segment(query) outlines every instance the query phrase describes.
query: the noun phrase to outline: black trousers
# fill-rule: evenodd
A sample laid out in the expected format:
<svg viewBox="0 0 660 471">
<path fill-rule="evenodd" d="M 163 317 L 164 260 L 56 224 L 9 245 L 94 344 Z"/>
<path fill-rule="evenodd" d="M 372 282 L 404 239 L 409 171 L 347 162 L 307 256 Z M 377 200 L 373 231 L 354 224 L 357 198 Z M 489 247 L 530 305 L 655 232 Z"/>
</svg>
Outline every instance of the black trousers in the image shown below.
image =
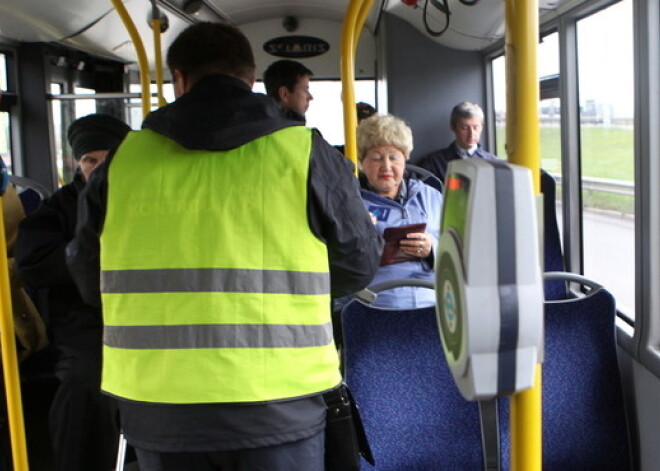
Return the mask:
<svg viewBox="0 0 660 471">
<path fill-rule="evenodd" d="M 52 445 L 56 471 L 108 471 L 115 468 L 118 441 L 117 412 L 114 400 L 101 393 L 100 388 L 102 359 L 100 333 L 89 332 L 75 338 L 67 338 L 65 343 L 57 344 L 58 356 L 55 375 L 60 382 L 50 409 L 49 418 Z"/>
<path fill-rule="evenodd" d="M 321 432 L 311 437 L 295 442 L 269 447 L 216 452 L 157 452 L 140 449 L 136 449 L 140 471 L 290 471 L 324 471 L 324 445 L 325 433 Z"/>
</svg>

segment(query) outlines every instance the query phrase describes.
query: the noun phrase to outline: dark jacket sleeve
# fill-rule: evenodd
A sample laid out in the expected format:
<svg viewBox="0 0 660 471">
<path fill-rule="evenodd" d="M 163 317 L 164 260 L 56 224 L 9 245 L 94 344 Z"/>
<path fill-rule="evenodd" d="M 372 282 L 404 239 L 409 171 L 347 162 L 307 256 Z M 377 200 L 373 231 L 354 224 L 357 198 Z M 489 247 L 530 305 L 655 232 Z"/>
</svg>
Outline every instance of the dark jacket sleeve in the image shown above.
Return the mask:
<svg viewBox="0 0 660 471">
<path fill-rule="evenodd" d="M 101 307 L 100 282 L 100 236 L 106 211 L 107 189 L 107 171 L 111 158 L 110 154 L 105 162 L 95 169 L 79 197 L 77 223 L 74 239 L 68 245 L 66 251 L 66 260 L 71 274 L 78 288 L 83 299 L 86 303 L 95 307 Z"/>
<path fill-rule="evenodd" d="M 75 227 L 76 201 L 77 193 L 73 186 L 68 186 L 59 190 L 48 199 L 44 201 L 40 207 L 21 222 L 14 252 L 17 272 L 24 283 L 29 286 L 37 289 L 55 286 L 73 285 L 73 281 L 69 273 L 65 260 L 65 246 L 72 238 Z"/>
<path fill-rule="evenodd" d="M 382 239 L 377 233 L 361 198 L 358 181 L 353 172 L 353 164 L 315 132 L 311 159 L 308 186 L 308 215 L 311 229 L 316 236 L 327 244 L 329 258 L 332 294 L 335 298 L 356 292 L 369 285 L 378 268 L 382 247 Z"/>
<path fill-rule="evenodd" d="M 423 157 L 417 164 L 418 166 L 431 172 L 443 182 L 445 179 L 448 162 L 456 158 L 453 154 L 451 146 L 446 148 L 434 151 Z"/>
</svg>

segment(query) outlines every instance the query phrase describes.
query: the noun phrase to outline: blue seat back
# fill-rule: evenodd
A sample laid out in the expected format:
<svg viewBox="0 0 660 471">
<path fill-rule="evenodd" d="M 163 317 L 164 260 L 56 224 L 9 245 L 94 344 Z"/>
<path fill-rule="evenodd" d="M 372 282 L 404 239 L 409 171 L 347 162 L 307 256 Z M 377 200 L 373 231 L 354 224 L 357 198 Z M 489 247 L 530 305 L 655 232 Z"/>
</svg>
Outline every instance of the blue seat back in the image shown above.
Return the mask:
<svg viewBox="0 0 660 471">
<path fill-rule="evenodd" d="M 542 387 L 543 471 L 566 471 L 599 470 L 626 471 L 631 469 L 630 447 L 623 395 L 616 354 L 615 331 L 615 303 L 611 294 L 602 288 L 598 288 L 586 297 L 545 303 L 545 359 L 543 364 Z M 509 469 L 509 455 L 510 439 L 508 428 L 509 407 L 508 398 L 500 398 L 500 425 L 503 469 Z"/>
<path fill-rule="evenodd" d="M 545 303 L 546 341 L 546 353 L 543 371 L 543 456 L 544 470 L 579 470 L 592 469 L 626 471 L 631 467 L 629 440 L 621 382 L 617 360 L 615 333 L 615 301 L 611 294 L 600 287 L 586 298 Z"/>
<path fill-rule="evenodd" d="M 445 360 L 439 337 L 434 307 L 404 311 L 373 308 L 353 299 L 345 308 L 342 315 L 344 334 L 343 350 L 346 381 L 353 394 L 360 409 L 365 428 L 376 462 L 375 468 L 363 461 L 362 469 L 424 471 L 444 469 L 451 470 L 478 470 L 483 468 L 483 456 L 477 403 L 466 402 L 457 389 Z"/>
<path fill-rule="evenodd" d="M 19 196 L 26 215 L 28 215 L 37 210 L 43 201 L 40 195 L 34 190 L 29 188 L 20 192 Z"/>
<path fill-rule="evenodd" d="M 18 194 L 24 209 L 25 214 L 28 215 L 37 209 L 41 205 L 42 201 L 51 195 L 51 192 L 46 187 L 32 179 L 14 175 L 10 175 L 9 180 L 18 188 Z"/>
<path fill-rule="evenodd" d="M 406 163 L 406 171 L 410 177 L 415 178 L 432 187 L 443 193 L 444 186 L 442 181 L 439 178 L 429 171 L 425 169 L 412 164 Z"/>
</svg>

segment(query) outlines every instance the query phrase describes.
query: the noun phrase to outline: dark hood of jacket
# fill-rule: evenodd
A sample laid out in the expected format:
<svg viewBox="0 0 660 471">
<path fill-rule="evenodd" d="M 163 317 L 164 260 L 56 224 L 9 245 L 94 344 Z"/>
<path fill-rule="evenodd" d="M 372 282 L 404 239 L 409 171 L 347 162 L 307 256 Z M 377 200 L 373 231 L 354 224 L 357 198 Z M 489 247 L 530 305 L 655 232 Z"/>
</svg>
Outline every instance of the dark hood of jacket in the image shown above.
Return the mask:
<svg viewBox="0 0 660 471">
<path fill-rule="evenodd" d="M 253 93 L 245 82 L 226 75 L 213 75 L 202 79 L 193 86 L 191 90 L 172 103 L 149 114 L 143 124 L 143 128 L 150 129 L 173 140 L 185 148 L 193 150 L 206 150 L 217 151 L 233 149 L 285 127 L 300 125 L 301 123 L 287 119 L 282 109 L 271 98 L 261 94 Z"/>
</svg>

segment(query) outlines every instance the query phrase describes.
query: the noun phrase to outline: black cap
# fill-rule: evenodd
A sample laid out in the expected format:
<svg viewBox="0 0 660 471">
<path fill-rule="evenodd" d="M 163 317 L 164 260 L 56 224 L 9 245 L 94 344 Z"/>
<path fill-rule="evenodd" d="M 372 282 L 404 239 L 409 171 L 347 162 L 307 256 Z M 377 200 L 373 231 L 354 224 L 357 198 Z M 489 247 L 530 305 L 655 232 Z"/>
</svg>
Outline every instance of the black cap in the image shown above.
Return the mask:
<svg viewBox="0 0 660 471">
<path fill-rule="evenodd" d="M 72 123 L 68 129 L 68 140 L 72 148 L 74 157 L 77 161 L 85 154 L 89 152 L 101 150 L 110 150 L 119 144 L 131 129 L 126 123 L 112 116 L 103 114 L 91 114 L 78 119 Z"/>
</svg>

